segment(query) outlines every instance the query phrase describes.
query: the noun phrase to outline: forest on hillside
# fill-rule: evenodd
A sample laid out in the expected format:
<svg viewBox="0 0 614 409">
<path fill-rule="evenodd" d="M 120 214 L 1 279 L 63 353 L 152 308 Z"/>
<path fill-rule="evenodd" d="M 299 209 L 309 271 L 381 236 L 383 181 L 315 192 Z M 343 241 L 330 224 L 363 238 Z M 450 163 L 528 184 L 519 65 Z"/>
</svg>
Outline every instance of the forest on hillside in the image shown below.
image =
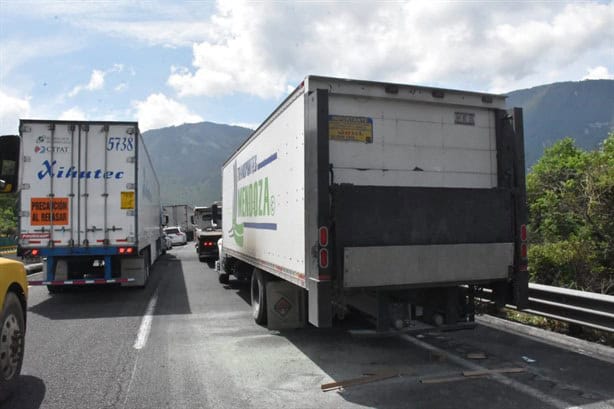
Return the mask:
<svg viewBox="0 0 614 409">
<path fill-rule="evenodd" d="M 532 168 L 527 177 L 527 199 L 529 210 L 529 271 L 533 282 L 609 294 L 614 294 L 614 133 L 610 133 L 597 150 L 586 151 L 578 147 L 572 138 L 562 139 L 545 150 L 544 154 Z"/>
</svg>

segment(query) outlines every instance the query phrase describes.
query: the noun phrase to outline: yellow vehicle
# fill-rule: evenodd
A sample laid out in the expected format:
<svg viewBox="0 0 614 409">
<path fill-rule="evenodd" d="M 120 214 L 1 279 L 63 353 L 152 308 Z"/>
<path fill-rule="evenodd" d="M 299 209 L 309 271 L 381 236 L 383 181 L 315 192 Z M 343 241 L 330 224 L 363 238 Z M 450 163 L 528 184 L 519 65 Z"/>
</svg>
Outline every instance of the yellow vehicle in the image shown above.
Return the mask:
<svg viewBox="0 0 614 409">
<path fill-rule="evenodd" d="M 23 263 L 5 258 L 0 258 L 0 304 L 2 308 L 0 315 L 0 400 L 10 391 L 13 382 L 20 373 L 24 354 L 27 292 L 26 272 Z"/>
<path fill-rule="evenodd" d="M 0 315 L 0 402 L 10 393 L 21 370 L 24 355 L 26 322 L 26 312 L 28 288 L 25 269 L 23 263 L 0 257 L 0 304 L 1 308 Z M 17 136 L 1 136 L 0 141 L 0 193 L 11 193 L 17 189 L 18 179 L 19 140 Z"/>
</svg>

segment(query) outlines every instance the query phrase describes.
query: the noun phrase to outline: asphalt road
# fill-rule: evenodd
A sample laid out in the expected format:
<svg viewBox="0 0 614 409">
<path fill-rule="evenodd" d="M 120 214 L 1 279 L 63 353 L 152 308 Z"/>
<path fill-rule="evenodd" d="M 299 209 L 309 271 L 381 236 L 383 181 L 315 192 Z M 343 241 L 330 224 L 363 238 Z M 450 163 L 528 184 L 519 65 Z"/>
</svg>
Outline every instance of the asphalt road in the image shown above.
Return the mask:
<svg viewBox="0 0 614 409">
<path fill-rule="evenodd" d="M 192 244 L 174 249 L 155 263 L 150 284 L 144 290 L 124 288 L 94 288 L 50 295 L 44 287 L 30 287 L 25 361 L 17 389 L 11 399 L 0 405 L 1 409 L 70 408 L 345 408 L 367 407 L 388 408 L 568 408 L 573 407 L 614 408 L 614 351 L 602 348 L 600 358 L 591 357 L 592 352 L 577 345 L 561 349 L 557 340 L 545 342 L 533 337 L 516 334 L 514 328 L 503 330 L 483 324 L 471 331 L 377 338 L 352 335 L 348 330 L 365 328 L 366 324 L 360 317 L 353 317 L 332 329 L 309 328 L 281 332 L 268 330 L 255 324 L 251 317 L 248 288 L 233 282 L 228 286 L 219 285 L 214 271 L 205 263 L 199 262 Z M 329 392 L 321 392 L 321 384 L 389 372 L 398 374 L 392 378 Z M 462 371 L 521 367 L 523 372 L 498 374 L 473 378 L 463 376 Z M 468 359 L 467 354 L 483 352 L 485 359 Z M 421 383 L 438 378 L 438 383 Z"/>
</svg>

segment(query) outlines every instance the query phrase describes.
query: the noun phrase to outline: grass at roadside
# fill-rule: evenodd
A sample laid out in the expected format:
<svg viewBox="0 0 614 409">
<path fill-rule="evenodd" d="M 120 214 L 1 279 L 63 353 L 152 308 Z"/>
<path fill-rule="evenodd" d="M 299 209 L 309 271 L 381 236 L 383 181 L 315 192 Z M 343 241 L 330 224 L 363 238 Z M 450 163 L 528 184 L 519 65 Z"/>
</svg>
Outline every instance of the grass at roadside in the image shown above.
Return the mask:
<svg viewBox="0 0 614 409">
<path fill-rule="evenodd" d="M 612 347 L 614 347 L 614 334 L 605 331 L 601 331 L 572 324 L 532 314 L 521 312 L 506 308 L 501 311 L 498 316 L 512 321 L 564 334 L 589 341 Z"/>
</svg>

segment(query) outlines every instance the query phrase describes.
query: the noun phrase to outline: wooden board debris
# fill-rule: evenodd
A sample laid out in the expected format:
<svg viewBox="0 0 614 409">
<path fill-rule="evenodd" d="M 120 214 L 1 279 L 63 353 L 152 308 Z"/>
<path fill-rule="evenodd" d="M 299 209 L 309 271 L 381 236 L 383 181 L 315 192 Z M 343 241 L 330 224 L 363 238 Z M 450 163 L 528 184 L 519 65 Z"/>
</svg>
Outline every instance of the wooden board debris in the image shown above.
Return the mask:
<svg viewBox="0 0 614 409">
<path fill-rule="evenodd" d="M 339 381 L 320 385 L 323 392 L 326 392 L 352 386 L 364 384 L 378 381 L 395 377 L 399 376 L 399 371 L 383 371 L 385 372 L 380 372 L 367 376 Z"/>
<path fill-rule="evenodd" d="M 450 382 L 471 379 L 488 376 L 493 374 L 510 373 L 516 373 L 523 372 L 527 369 L 519 367 L 509 368 L 489 369 L 474 371 L 463 371 L 461 376 L 441 377 L 425 378 L 420 380 L 420 383 L 427 384 L 434 384 Z"/>
</svg>

